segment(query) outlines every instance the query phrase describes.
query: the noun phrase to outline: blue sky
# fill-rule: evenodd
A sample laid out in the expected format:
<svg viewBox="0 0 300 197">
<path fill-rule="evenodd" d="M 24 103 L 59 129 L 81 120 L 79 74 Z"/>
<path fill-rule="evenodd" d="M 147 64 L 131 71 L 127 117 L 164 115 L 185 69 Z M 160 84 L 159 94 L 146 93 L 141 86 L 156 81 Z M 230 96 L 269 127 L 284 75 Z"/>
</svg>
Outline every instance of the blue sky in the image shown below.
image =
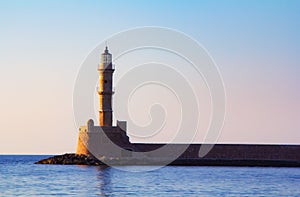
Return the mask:
<svg viewBox="0 0 300 197">
<path fill-rule="evenodd" d="M 7 1 L 1 0 L 0 5 L 0 57 L 1 125 L 0 153 L 54 153 L 73 152 L 76 146 L 77 130 L 73 120 L 72 97 L 74 82 L 81 63 L 91 50 L 108 37 L 120 31 L 141 26 L 160 26 L 176 29 L 189 35 L 202 44 L 209 52 L 219 67 L 224 80 L 228 97 L 227 118 L 221 140 L 225 142 L 264 143 L 300 143 L 299 107 L 300 91 L 300 59 L 299 55 L 300 47 L 300 1 L 267 0 L 261 1 L 126 1 Z"/>
</svg>

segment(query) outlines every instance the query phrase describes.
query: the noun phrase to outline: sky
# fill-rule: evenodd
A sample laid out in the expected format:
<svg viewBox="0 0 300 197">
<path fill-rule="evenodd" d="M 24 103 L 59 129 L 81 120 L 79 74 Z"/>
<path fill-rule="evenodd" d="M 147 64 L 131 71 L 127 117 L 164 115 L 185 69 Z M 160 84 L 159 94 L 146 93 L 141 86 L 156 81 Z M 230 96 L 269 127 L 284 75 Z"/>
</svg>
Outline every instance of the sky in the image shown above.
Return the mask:
<svg viewBox="0 0 300 197">
<path fill-rule="evenodd" d="M 300 144 L 300 53 L 300 1 L 269 0 L 233 1 L 218 1 L 214 0 L 192 1 L 175 0 L 157 1 L 61 1 L 32 1 L 0 0 L 0 89 L 1 95 L 0 112 L 0 154 L 57 154 L 76 151 L 78 126 L 74 123 L 73 104 L 73 91 L 76 78 L 82 62 L 95 47 L 113 34 L 132 28 L 144 26 L 157 26 L 170 28 L 183 32 L 198 41 L 207 50 L 218 66 L 224 81 L 227 97 L 225 122 L 219 141 L 223 143 L 263 143 Z"/>
</svg>

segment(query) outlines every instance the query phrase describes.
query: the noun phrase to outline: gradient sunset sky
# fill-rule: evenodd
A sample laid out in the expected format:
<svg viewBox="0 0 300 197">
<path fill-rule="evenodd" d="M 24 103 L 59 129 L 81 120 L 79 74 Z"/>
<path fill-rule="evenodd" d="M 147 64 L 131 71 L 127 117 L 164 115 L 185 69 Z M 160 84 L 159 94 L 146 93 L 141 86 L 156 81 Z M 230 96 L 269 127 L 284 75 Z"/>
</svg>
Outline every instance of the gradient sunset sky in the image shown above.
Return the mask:
<svg viewBox="0 0 300 197">
<path fill-rule="evenodd" d="M 0 5 L 0 87 L 1 94 L 0 112 L 0 154 L 55 154 L 67 152 L 74 152 L 77 144 L 77 129 L 73 117 L 72 100 L 74 83 L 81 64 L 89 52 L 111 35 L 124 30 L 141 26 L 158 26 L 172 28 L 188 34 L 204 46 L 217 64 L 224 81 L 227 97 L 227 108 L 225 124 L 219 141 L 226 143 L 283 143 L 300 144 L 300 5 L 300 1 L 269 0 L 233 1 L 196 0 L 192 1 L 175 0 L 165 1 L 52 1 L 17 1 L 1 0 Z"/>
</svg>

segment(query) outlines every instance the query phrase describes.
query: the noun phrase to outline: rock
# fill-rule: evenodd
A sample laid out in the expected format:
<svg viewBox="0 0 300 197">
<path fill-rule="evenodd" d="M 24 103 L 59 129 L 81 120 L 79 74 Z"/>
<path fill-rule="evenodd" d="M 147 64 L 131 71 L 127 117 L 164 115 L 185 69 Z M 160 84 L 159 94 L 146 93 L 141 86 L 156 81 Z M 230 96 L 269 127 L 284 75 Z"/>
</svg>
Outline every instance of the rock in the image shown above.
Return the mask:
<svg viewBox="0 0 300 197">
<path fill-rule="evenodd" d="M 94 166 L 105 165 L 105 164 L 93 156 L 89 155 L 76 154 L 72 153 L 67 153 L 67 154 L 55 156 L 35 162 L 35 164 L 51 164 L 70 165 L 92 165 Z"/>
</svg>

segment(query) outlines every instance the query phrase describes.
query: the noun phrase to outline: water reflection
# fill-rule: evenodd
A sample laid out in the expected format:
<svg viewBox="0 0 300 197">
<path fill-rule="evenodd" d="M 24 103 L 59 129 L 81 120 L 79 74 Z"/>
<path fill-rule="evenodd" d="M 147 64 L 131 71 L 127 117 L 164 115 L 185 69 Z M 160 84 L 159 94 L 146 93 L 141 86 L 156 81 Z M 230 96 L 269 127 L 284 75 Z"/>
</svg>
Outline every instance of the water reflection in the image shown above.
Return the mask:
<svg viewBox="0 0 300 197">
<path fill-rule="evenodd" d="M 107 166 L 97 166 L 97 168 L 96 168 L 98 172 L 97 177 L 98 182 L 97 186 L 100 190 L 100 196 L 110 196 L 111 193 L 112 195 L 112 188 L 111 177 L 113 169 L 111 167 Z"/>
</svg>

